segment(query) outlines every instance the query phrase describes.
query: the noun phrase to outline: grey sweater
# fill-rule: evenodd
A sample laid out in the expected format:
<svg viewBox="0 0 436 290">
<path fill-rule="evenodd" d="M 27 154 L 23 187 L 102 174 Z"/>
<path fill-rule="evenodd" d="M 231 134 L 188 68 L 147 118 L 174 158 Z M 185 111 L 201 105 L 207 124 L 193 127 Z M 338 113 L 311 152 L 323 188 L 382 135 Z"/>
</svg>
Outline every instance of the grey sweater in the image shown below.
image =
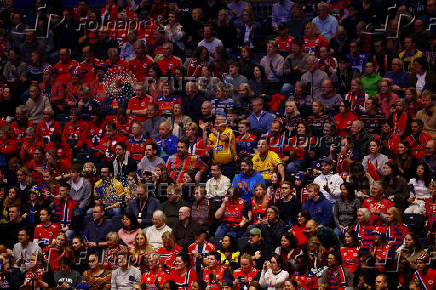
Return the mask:
<svg viewBox="0 0 436 290">
<path fill-rule="evenodd" d="M 68 183 L 72 186 L 70 193 L 72 199 L 78 202 L 79 208 L 84 208 L 88 206 L 89 204 L 89 200 L 91 195 L 92 187 L 89 181 L 85 178 L 81 177 L 78 183 L 76 184 L 75 185 L 71 179 Z"/>
<path fill-rule="evenodd" d="M 357 211 L 361 204 L 360 205 L 360 200 L 357 198 L 351 201 L 345 201 L 341 198 L 340 198 L 336 201 L 334 209 L 334 218 L 336 226 L 351 226 L 355 223 L 357 216 Z"/>
<path fill-rule="evenodd" d="M 124 272 L 121 268 L 115 269 L 117 270 L 112 271 L 111 286 L 111 290 L 132 290 L 135 283 L 139 281 L 141 281 L 141 274 L 140 270 L 133 266 L 131 266 L 125 271 Z"/>
</svg>

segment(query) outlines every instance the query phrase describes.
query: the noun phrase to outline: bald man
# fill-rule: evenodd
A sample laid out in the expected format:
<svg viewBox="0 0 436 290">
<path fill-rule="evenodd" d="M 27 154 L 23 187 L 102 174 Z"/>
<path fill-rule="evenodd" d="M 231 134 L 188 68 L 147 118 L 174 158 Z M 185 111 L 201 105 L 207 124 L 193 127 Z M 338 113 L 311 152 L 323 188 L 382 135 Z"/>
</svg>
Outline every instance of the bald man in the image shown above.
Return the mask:
<svg viewBox="0 0 436 290">
<path fill-rule="evenodd" d="M 166 163 L 170 155 L 177 153 L 177 144 L 178 140 L 177 136 L 172 135 L 171 133 L 172 127 L 171 129 L 171 125 L 168 121 L 164 121 L 160 123 L 159 128 L 159 136 L 155 138 L 158 145 L 158 156 L 161 157 Z"/>
<path fill-rule="evenodd" d="M 182 206 L 179 210 L 178 215 L 179 216 L 177 224 L 174 226 L 174 230 L 173 232 L 175 236 L 177 244 L 187 249 L 195 240 L 195 236 L 194 235 L 196 231 L 199 227 L 199 225 L 191 219 L 191 208 L 186 206 Z"/>
</svg>

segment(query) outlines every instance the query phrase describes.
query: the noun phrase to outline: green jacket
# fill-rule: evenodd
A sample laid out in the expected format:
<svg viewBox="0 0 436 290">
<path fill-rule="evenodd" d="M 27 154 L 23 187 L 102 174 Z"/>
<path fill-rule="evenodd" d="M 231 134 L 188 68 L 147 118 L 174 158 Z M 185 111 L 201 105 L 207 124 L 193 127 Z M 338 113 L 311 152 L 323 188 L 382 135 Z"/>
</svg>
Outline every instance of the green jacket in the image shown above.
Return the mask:
<svg viewBox="0 0 436 290">
<path fill-rule="evenodd" d="M 371 75 L 367 75 L 361 79 L 362 85 L 362 87 L 365 93 L 366 93 L 370 96 L 368 97 L 375 97 L 378 91 L 379 91 L 378 84 L 382 77 L 377 74 L 373 74 Z"/>
</svg>

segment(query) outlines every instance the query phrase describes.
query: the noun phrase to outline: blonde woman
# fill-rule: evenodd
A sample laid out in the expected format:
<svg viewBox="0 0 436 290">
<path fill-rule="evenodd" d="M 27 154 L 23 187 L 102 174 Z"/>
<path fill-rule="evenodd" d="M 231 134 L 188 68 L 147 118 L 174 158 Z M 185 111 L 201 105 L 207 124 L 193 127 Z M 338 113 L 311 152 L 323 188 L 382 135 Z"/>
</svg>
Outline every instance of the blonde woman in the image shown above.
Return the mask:
<svg viewBox="0 0 436 290">
<path fill-rule="evenodd" d="M 318 28 L 314 23 L 310 22 L 308 22 L 305 26 L 303 40 L 304 42 L 305 52 L 311 55 L 315 55 L 317 50 L 318 49 L 323 46 L 327 47 L 328 43 L 326 39 L 322 36 Z"/>
<path fill-rule="evenodd" d="M 176 243 L 174 234 L 170 231 L 165 231 L 162 235 L 162 239 L 163 245 L 157 251 L 157 252 L 160 256 L 160 264 L 168 266 L 170 268 L 172 268 L 176 257 L 178 253 L 182 252 L 182 247 L 177 244 Z"/>
<path fill-rule="evenodd" d="M 143 231 L 140 231 L 136 234 L 135 239 L 134 246 L 129 250 L 131 263 L 136 267 L 143 273 L 147 270 L 148 266 L 147 261 L 149 257 L 149 255 L 153 252 L 153 248 L 152 247 L 148 242 L 145 234 Z"/>
<path fill-rule="evenodd" d="M 168 122 L 170 122 L 172 129 L 173 127 L 172 134 L 178 137 L 179 138 L 183 136 L 184 130 L 184 129 L 188 123 L 192 122 L 192 118 L 184 114 L 183 108 L 181 104 L 180 103 L 176 103 L 173 107 L 171 116 L 167 118 Z"/>
<path fill-rule="evenodd" d="M 106 239 L 107 247 L 104 252 L 103 258 L 103 262 L 105 266 L 106 264 L 106 269 L 110 270 L 114 270 L 118 268 L 117 259 L 118 254 L 121 253 L 128 253 L 128 248 L 122 244 L 117 232 L 110 232 L 106 235 Z"/>
</svg>

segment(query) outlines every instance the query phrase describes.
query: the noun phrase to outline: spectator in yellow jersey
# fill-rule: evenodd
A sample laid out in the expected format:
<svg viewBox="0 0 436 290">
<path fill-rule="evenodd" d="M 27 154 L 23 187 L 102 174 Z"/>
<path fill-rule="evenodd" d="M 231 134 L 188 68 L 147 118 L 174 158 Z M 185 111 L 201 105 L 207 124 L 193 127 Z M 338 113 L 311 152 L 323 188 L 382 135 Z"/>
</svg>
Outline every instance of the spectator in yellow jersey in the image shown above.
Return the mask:
<svg viewBox="0 0 436 290">
<path fill-rule="evenodd" d="M 285 174 L 284 173 L 284 166 L 279 156 L 274 152 L 269 150 L 268 142 L 266 138 L 260 138 L 258 142 L 257 151 L 258 152 L 253 158 L 253 166 L 254 170 L 258 172 L 262 175 L 264 179 L 267 184 L 271 182 L 272 173 L 276 167 L 281 177 L 283 183 Z"/>
<path fill-rule="evenodd" d="M 220 164 L 222 169 L 222 173 L 229 178 L 232 179 L 234 175 L 235 166 L 235 162 L 238 158 L 236 151 L 235 137 L 232 129 L 227 127 L 227 122 L 226 117 L 222 116 L 217 116 L 215 122 L 214 127 L 210 129 L 210 133 L 207 138 L 208 144 L 212 147 L 213 153 L 213 161 L 218 164 Z M 204 131 L 204 134 L 207 134 L 207 131 Z"/>
</svg>

